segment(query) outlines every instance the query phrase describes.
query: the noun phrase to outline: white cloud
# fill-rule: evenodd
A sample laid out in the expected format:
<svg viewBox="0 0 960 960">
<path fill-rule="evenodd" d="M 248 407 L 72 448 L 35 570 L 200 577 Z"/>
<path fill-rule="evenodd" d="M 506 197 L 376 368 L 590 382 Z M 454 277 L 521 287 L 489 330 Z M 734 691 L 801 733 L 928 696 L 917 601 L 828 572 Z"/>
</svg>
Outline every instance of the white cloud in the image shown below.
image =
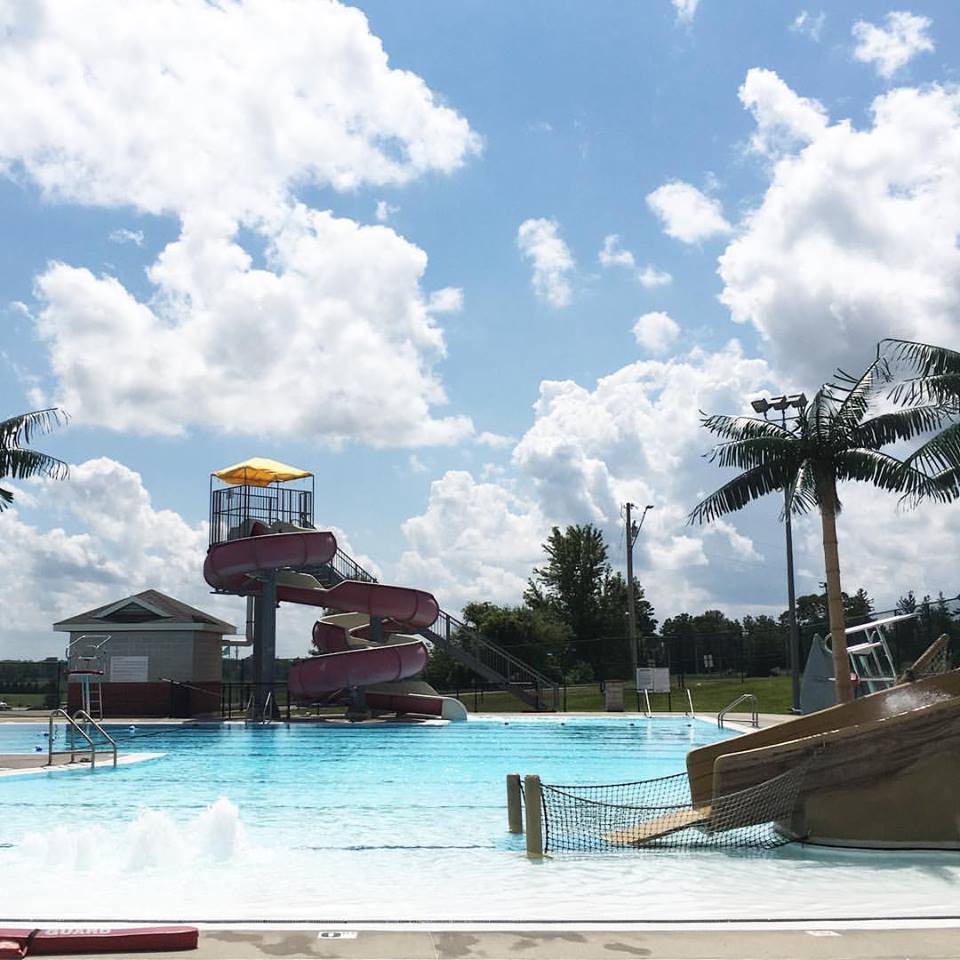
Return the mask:
<svg viewBox="0 0 960 960">
<path fill-rule="evenodd" d="M 144 235 L 143 231 L 134 231 L 124 228 L 118 228 L 110 233 L 108 239 L 112 242 L 120 244 L 131 243 L 138 247 L 142 247 L 144 243 Z"/>
<path fill-rule="evenodd" d="M 632 329 L 637 343 L 652 353 L 659 354 L 664 353 L 676 340 L 680 333 L 680 325 L 665 312 L 657 311 L 644 314 L 637 319 Z"/>
<path fill-rule="evenodd" d="M 514 495 L 501 484 L 477 482 L 469 472 L 450 471 L 431 484 L 429 503 L 425 513 L 405 521 L 402 528 L 410 547 L 400 560 L 401 581 L 423 585 L 440 597 L 445 608 L 459 610 L 470 600 L 488 600 L 500 603 L 519 603 L 532 567 L 540 560 L 540 546 L 549 530 L 534 502 Z"/>
<path fill-rule="evenodd" d="M 719 201 L 707 196 L 690 184 L 680 181 L 674 181 L 663 185 L 647 195 L 646 202 L 662 222 L 667 235 L 687 243 L 695 243 L 713 236 L 729 233 L 731 228 L 725 219 Z"/>
<path fill-rule="evenodd" d="M 425 301 L 418 284 L 426 267 L 426 254 L 385 227 L 364 226 L 298 205 L 272 236 L 267 251 L 268 269 L 254 269 L 247 254 L 231 239 L 230 228 L 217 217 L 188 219 L 180 238 L 166 247 L 148 273 L 157 290 L 150 303 L 139 302 L 116 280 L 62 264 L 53 264 L 37 279 L 38 329 L 49 348 L 52 367 L 59 384 L 55 400 L 71 412 L 77 422 L 142 433 L 180 434 L 193 425 L 252 435 L 305 436 L 335 444 L 350 440 L 382 445 L 453 443 L 471 432 L 467 417 L 432 418 L 431 407 L 445 402 L 444 391 L 430 367 L 444 352 L 442 333 L 431 320 L 431 306 L 453 307 L 456 298 L 447 290 L 434 305 Z"/>
<path fill-rule="evenodd" d="M 771 169 L 771 182 L 759 206 L 745 218 L 739 234 L 719 259 L 719 273 L 725 285 L 720 299 L 730 308 L 734 321 L 751 323 L 759 331 L 781 376 L 782 389 L 815 388 L 838 365 L 854 370 L 869 361 L 876 340 L 891 336 L 948 344 L 960 341 L 960 252 L 956 243 L 960 222 L 960 92 L 935 86 L 923 89 L 900 88 L 876 99 L 871 108 L 873 124 L 857 131 L 848 121 L 809 127 L 810 140 L 780 158 Z M 797 101 L 796 95 L 776 95 L 765 100 L 764 125 L 796 129 Z M 764 89 L 775 90 L 778 85 L 766 77 Z M 810 121 L 814 114 L 800 111 Z"/>
<path fill-rule="evenodd" d="M 404 525 L 410 548 L 404 559 L 404 579 L 428 585 L 441 596 L 518 603 L 532 567 L 543 560 L 540 546 L 550 526 L 592 522 L 603 528 L 614 564 L 623 564 L 621 505 L 626 500 L 657 505 L 647 517 L 636 552 L 638 575 L 663 616 L 700 604 L 724 604 L 732 588 L 743 594 L 743 570 L 755 570 L 760 556 L 738 518 L 709 527 L 687 528 L 685 519 L 703 487 L 717 487 L 723 478 L 700 456 L 710 443 L 699 425 L 699 410 L 734 411 L 746 408 L 749 397 L 768 388 L 766 362 L 745 357 L 734 341 L 715 354 L 696 350 L 681 359 L 635 362 L 599 380 L 592 390 L 570 381 L 542 382 L 531 427 L 513 450 L 513 474 L 494 471 L 486 483 L 476 482 L 470 474 L 450 473 L 432 486 L 427 510 Z"/>
<path fill-rule="evenodd" d="M 598 254 L 598 261 L 604 267 L 618 266 L 633 269 L 637 266 L 634 257 L 631 251 L 624 249 L 620 246 L 620 236 L 612 233 L 604 238 L 603 245 Z"/>
<path fill-rule="evenodd" d="M 636 277 L 637 281 L 645 288 L 653 288 L 668 285 L 672 282 L 672 275 L 668 272 L 658 270 L 648 263 L 643 269 L 637 272 Z"/>
<path fill-rule="evenodd" d="M 757 127 L 751 138 L 751 147 L 759 153 L 773 155 L 794 146 L 815 140 L 827 127 L 827 110 L 817 101 L 801 97 L 791 90 L 774 71 L 756 68 L 751 68 L 738 92 L 740 101 L 753 114 Z"/>
<path fill-rule="evenodd" d="M 508 436 L 487 431 L 483 431 L 478 434 L 476 438 L 476 443 L 494 448 L 503 448 L 508 447 L 515 443 L 515 438 Z"/>
<path fill-rule="evenodd" d="M 400 207 L 389 203 L 384 200 L 379 200 L 376 205 L 375 212 L 375 216 L 378 222 L 385 223 L 391 219 L 395 214 L 399 212 Z"/>
<path fill-rule="evenodd" d="M 131 431 L 177 434 L 195 426 L 230 432 L 303 434 L 331 444 L 350 439 L 377 444 L 449 443 L 470 433 L 468 418 L 433 416 L 446 397 L 433 367 L 444 351 L 442 332 L 430 315 L 457 308 L 461 297 L 451 287 L 428 298 L 420 287 L 426 253 L 385 227 L 365 227 L 297 204 L 295 191 L 313 184 L 347 190 L 366 184 L 401 184 L 429 171 L 454 172 L 481 146 L 466 120 L 441 102 L 418 75 L 392 67 L 361 11 L 335 2 L 248 0 L 236 3 L 77 0 L 68 4 L 41 0 L 29 18 L 10 17 L 0 38 L 0 83 L 9 96 L 0 120 L 0 173 L 30 179 L 52 200 L 102 206 L 123 206 L 179 218 L 182 232 L 149 269 L 150 297 L 141 302 L 117 281 L 67 264 L 52 264 L 36 279 L 37 321 L 57 383 L 51 399 L 65 403 L 77 421 Z M 239 241 L 241 224 L 258 235 L 266 247 L 266 267 L 257 269 Z"/>
<path fill-rule="evenodd" d="M 669 273 L 658 270 L 650 264 L 645 265 L 643 269 L 637 269 L 636 261 L 632 252 L 621 247 L 619 235 L 612 234 L 605 237 L 602 247 L 598 254 L 598 261 L 604 268 L 621 267 L 628 269 L 633 272 L 636 280 L 645 288 L 651 288 L 666 285 L 672 282 L 672 277 Z"/>
<path fill-rule="evenodd" d="M 462 288 L 446 287 L 431 293 L 428 303 L 428 309 L 431 314 L 446 313 L 454 313 L 462 310 L 464 300 Z"/>
<path fill-rule="evenodd" d="M 802 35 L 815 42 L 819 42 L 826 15 L 823 11 L 815 15 L 803 10 L 793 21 L 790 28 L 791 31 Z"/>
<path fill-rule="evenodd" d="M 554 219 L 532 218 L 524 221 L 518 229 L 517 244 L 523 256 L 533 264 L 532 284 L 537 298 L 554 307 L 564 307 L 570 303 L 572 294 L 570 277 L 575 267 L 575 262 L 569 249 L 559 234 L 559 224 Z"/>
<path fill-rule="evenodd" d="M 673 6 L 676 12 L 678 22 L 689 24 L 694 20 L 700 0 L 671 0 Z"/>
<path fill-rule="evenodd" d="M 4 611 L 4 629 L 1 639 L 3 655 L 38 657 L 61 653 L 65 643 L 64 635 L 51 632 L 51 623 L 147 588 L 155 588 L 222 617 L 242 629 L 242 601 L 211 597 L 201 575 L 207 543 L 206 523 L 190 525 L 174 512 L 155 508 L 139 474 L 111 459 L 101 458 L 74 465 L 67 481 L 34 481 L 29 486 L 30 497 L 19 497 L 14 507 L 0 514 L 0 566 L 5 572 L 0 581 L 0 606 Z M 63 519 L 80 531 L 72 534 L 54 523 Z M 42 525 L 27 520 L 34 512 L 44 520 Z"/>
<path fill-rule="evenodd" d="M 934 51 L 934 44 L 927 32 L 932 22 L 928 17 L 915 15 L 907 11 L 893 11 L 886 15 L 886 29 L 864 21 L 858 21 L 853 25 L 852 33 L 857 43 L 852 53 L 856 60 L 873 65 L 880 76 L 889 78 L 919 53 Z"/>
<path fill-rule="evenodd" d="M 390 68 L 381 44 L 358 9 L 331 2 L 251 0 L 241 3 L 210 3 L 201 0 L 161 3 L 150 0 L 74 0 L 67 4 L 38 0 L 29 17 L 12 18 L 0 38 L 0 79 L 7 94 L 0 122 L 0 164 L 19 164 L 49 197 L 96 205 L 131 205 L 154 214 L 212 208 L 244 221 L 269 217 L 286 202 L 291 183 L 315 182 L 349 190 L 363 184 L 400 184 L 427 171 L 452 172 L 480 147 L 465 118 L 443 105 L 415 73 Z"/>
</svg>

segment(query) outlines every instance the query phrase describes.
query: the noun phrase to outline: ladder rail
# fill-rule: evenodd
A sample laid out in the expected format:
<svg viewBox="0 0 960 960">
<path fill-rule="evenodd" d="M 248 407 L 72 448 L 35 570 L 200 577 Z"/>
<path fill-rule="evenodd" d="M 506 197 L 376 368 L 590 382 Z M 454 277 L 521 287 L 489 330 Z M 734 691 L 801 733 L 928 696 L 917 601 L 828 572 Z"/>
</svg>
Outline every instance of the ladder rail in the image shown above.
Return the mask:
<svg viewBox="0 0 960 960">
<path fill-rule="evenodd" d="M 117 767 L 117 758 L 118 752 L 116 742 L 112 736 L 106 732 L 100 723 L 96 720 L 86 711 L 81 709 L 75 712 L 74 716 L 74 720 L 79 719 L 91 724 L 96 730 L 111 746 L 113 759 L 113 766 Z M 91 763 L 95 763 L 94 759 Z"/>
<path fill-rule="evenodd" d="M 749 693 L 744 693 L 738 697 L 726 706 L 718 713 L 717 722 L 718 728 L 723 728 L 725 716 L 735 707 L 744 702 L 752 701 L 752 710 L 751 725 L 759 729 L 758 700 L 755 694 Z"/>
<path fill-rule="evenodd" d="M 272 720 L 273 691 L 269 690 L 265 699 L 260 721 L 262 726 L 269 724 Z"/>
<path fill-rule="evenodd" d="M 54 721 L 56 717 L 61 716 L 68 722 L 70 731 L 78 732 L 87 742 L 90 755 L 91 768 L 95 768 L 95 745 L 89 734 L 70 715 L 64 708 L 57 708 L 50 712 L 48 723 L 48 766 L 53 766 L 54 742 Z M 76 752 L 75 742 L 71 736 L 70 749 L 71 763 L 75 762 Z"/>
<path fill-rule="evenodd" d="M 685 716 L 693 718 L 695 716 L 691 692 L 688 686 L 685 689 L 688 707 L 685 710 Z"/>
<path fill-rule="evenodd" d="M 649 694 L 647 688 L 642 688 L 642 690 L 644 701 L 644 715 L 647 717 L 652 717 L 652 712 L 650 703 Z"/>
</svg>

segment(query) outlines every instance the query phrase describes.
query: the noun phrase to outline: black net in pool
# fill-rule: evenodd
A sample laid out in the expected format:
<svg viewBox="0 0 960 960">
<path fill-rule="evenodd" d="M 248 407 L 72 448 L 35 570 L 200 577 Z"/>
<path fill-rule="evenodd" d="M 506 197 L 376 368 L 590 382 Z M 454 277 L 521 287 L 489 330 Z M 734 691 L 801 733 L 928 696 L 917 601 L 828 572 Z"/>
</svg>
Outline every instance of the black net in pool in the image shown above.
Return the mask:
<svg viewBox="0 0 960 960">
<path fill-rule="evenodd" d="M 771 849 L 796 839 L 775 829 L 775 822 L 790 822 L 806 770 L 806 763 L 753 787 L 712 800 L 711 804 L 694 806 L 691 802 L 687 775 L 681 774 L 656 779 L 607 785 L 582 786 L 541 784 L 544 851 L 597 851 L 618 849 L 710 848 Z"/>
</svg>

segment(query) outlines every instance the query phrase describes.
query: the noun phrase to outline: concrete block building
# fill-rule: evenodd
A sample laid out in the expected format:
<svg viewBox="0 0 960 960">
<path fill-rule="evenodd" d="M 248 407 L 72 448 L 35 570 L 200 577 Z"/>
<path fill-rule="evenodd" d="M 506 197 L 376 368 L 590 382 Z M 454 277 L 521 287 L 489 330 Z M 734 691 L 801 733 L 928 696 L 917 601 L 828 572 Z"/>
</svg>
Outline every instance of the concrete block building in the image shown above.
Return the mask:
<svg viewBox="0 0 960 960">
<path fill-rule="evenodd" d="M 147 590 L 52 624 L 55 631 L 70 634 L 67 648 L 68 704 L 71 713 L 83 705 L 85 683 L 93 690 L 93 712 L 106 717 L 188 717 L 219 712 L 224 636 L 235 633 L 235 626 L 155 590 Z"/>
</svg>

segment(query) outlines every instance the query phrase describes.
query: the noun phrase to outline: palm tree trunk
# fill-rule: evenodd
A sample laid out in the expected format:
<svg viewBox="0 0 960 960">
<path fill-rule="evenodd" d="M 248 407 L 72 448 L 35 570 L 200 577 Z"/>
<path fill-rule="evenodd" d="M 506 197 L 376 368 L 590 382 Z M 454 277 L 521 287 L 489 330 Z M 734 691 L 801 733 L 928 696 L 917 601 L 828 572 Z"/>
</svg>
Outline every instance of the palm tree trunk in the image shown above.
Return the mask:
<svg viewBox="0 0 960 960">
<path fill-rule="evenodd" d="M 817 480 L 818 496 L 821 519 L 829 619 L 837 698 L 839 704 L 853 701 L 853 693 L 845 631 L 845 617 L 841 587 L 836 527 L 837 498 L 835 477 L 830 476 Z"/>
</svg>

